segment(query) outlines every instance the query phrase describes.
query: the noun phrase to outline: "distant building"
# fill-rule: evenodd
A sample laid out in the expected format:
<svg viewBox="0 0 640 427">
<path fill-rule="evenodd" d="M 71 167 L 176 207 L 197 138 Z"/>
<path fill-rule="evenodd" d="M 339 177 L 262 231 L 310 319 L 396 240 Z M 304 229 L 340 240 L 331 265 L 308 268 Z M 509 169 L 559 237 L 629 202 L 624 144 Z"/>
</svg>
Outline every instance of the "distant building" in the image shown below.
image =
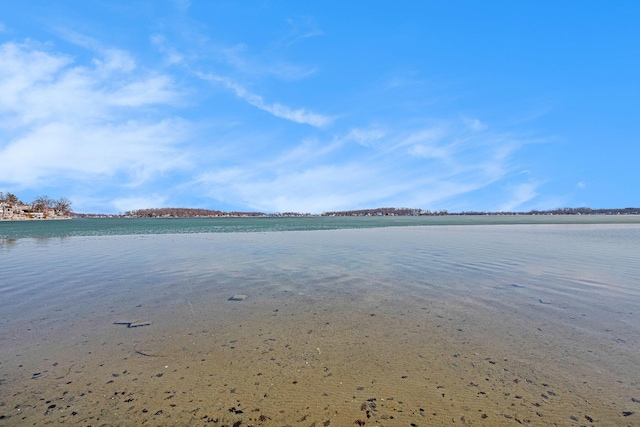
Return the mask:
<svg viewBox="0 0 640 427">
<path fill-rule="evenodd" d="M 13 211 L 13 207 L 9 204 L 4 202 L 0 202 L 0 218 L 4 219 L 8 219 L 12 218 L 14 213 Z"/>
</svg>

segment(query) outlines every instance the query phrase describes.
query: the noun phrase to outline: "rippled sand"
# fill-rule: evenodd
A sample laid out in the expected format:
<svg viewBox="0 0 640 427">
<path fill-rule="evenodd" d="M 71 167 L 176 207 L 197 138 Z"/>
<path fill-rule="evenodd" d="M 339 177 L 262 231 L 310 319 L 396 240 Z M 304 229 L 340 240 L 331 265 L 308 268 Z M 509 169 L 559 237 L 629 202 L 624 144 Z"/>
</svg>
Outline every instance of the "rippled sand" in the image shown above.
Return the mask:
<svg viewBox="0 0 640 427">
<path fill-rule="evenodd" d="M 0 425 L 76 424 L 81 425 L 373 426 L 496 425 L 640 425 L 640 258 L 638 225 L 424 226 L 420 227 L 308 232 L 96 237 L 19 241 L 0 248 L 4 272 L 15 279 L 1 287 L 4 306 L 0 320 Z M 151 321 L 151 325 L 131 328 L 113 322 Z M 249 296 L 244 301 L 228 301 L 235 293 Z"/>
</svg>

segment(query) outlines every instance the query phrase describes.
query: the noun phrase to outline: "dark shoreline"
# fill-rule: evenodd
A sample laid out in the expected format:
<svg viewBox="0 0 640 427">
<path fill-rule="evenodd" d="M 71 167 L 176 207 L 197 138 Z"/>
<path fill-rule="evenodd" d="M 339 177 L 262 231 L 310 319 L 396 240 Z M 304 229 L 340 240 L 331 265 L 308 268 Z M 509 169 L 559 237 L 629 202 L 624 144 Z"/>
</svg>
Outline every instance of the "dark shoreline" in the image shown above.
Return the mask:
<svg viewBox="0 0 640 427">
<path fill-rule="evenodd" d="M 543 216 L 566 215 L 572 216 L 593 215 L 640 215 L 640 208 L 631 207 L 623 208 L 605 208 L 595 209 L 583 207 L 577 208 L 563 208 L 548 210 L 532 210 L 527 212 L 515 211 L 502 211 L 492 212 L 476 211 L 448 212 L 447 210 L 433 211 L 414 208 L 379 208 L 325 212 L 318 214 L 291 212 L 276 213 L 225 211 L 192 208 L 153 208 L 130 211 L 120 214 L 89 214 L 75 213 L 74 217 L 91 218 L 213 218 L 237 217 L 241 218 L 260 217 L 361 217 L 394 216 L 410 217 L 421 216 Z"/>
</svg>

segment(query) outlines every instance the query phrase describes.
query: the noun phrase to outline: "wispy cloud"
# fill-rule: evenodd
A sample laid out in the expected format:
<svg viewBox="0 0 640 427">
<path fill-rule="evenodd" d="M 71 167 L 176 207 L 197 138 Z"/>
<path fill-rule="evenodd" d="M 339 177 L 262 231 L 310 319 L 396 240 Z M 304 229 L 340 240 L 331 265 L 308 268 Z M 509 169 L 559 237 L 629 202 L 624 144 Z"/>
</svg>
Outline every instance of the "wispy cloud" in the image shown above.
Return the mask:
<svg viewBox="0 0 640 427">
<path fill-rule="evenodd" d="M 53 177 L 95 179 L 112 176 L 119 172 L 125 172 L 129 178 L 123 185 L 138 185 L 156 174 L 179 167 L 185 167 L 188 163 L 186 157 L 176 152 L 171 147 L 177 138 L 183 137 L 180 123 L 170 120 L 152 124 L 132 121 L 106 126 L 77 125 L 60 122 L 42 124 L 26 132 L 24 136 L 15 139 L 0 151 L 0 161 L 4 164 L 5 180 L 24 185 L 33 185 Z"/>
<path fill-rule="evenodd" d="M 76 65 L 72 57 L 53 51 L 34 42 L 0 44 L 0 162 L 3 166 L 2 180 L 20 186 L 34 185 L 52 180 L 69 179 L 83 179 L 89 186 L 91 181 L 124 173 L 126 179 L 122 185 L 137 185 L 155 175 L 172 169 L 185 167 L 188 163 L 187 156 L 176 151 L 177 144 L 183 141 L 188 133 L 188 123 L 180 119 L 155 114 L 153 119 L 148 117 L 148 109 L 176 102 L 180 96 L 170 77 L 154 73 L 135 71 L 136 65 L 131 55 L 123 51 L 107 49 L 94 58 L 91 66 Z"/>
<path fill-rule="evenodd" d="M 253 106 L 259 109 L 269 113 L 276 117 L 302 124 L 307 124 L 312 126 L 321 128 L 326 126 L 333 120 L 330 117 L 309 111 L 303 108 L 297 109 L 293 109 L 279 103 L 270 104 L 265 102 L 262 97 L 251 92 L 242 86 L 223 76 L 196 72 L 197 76 L 204 80 L 223 85 L 234 92 L 237 96 Z"/>
<path fill-rule="evenodd" d="M 242 202 L 255 209 L 266 211 L 287 211 L 316 212 L 362 205 L 370 200 L 388 196 L 385 186 L 372 186 L 376 171 L 367 166 L 354 164 L 336 165 L 324 164 L 270 175 L 259 171 L 253 172 L 249 169 L 225 170 L 201 176 L 197 182 L 209 189 L 209 195 L 220 200 L 227 200 L 231 198 L 239 198 Z"/>
<path fill-rule="evenodd" d="M 309 38 L 323 36 L 324 32 L 310 16 L 296 16 L 287 19 L 286 22 L 289 27 L 289 31 L 284 39 L 277 43 L 281 46 L 287 48 L 301 41 Z"/>
<path fill-rule="evenodd" d="M 56 31 L 66 40 L 89 51 L 92 51 L 98 55 L 92 60 L 96 71 L 101 71 L 109 73 L 114 71 L 129 72 L 133 71 L 136 67 L 136 62 L 132 55 L 127 51 L 107 46 L 95 39 L 67 28 L 58 28 Z"/>
<path fill-rule="evenodd" d="M 222 47 L 220 50 L 225 62 L 241 74 L 246 76 L 257 77 L 267 76 L 277 78 L 283 80 L 298 80 L 306 78 L 317 72 L 316 68 L 294 64 L 288 61 L 279 58 L 271 52 L 259 54 L 250 54 L 248 47 L 244 44 L 235 44 L 237 45 Z"/>
<path fill-rule="evenodd" d="M 441 142 L 445 138 L 451 136 L 451 130 L 446 126 L 440 124 L 416 129 L 404 134 L 399 135 L 398 141 L 393 145 L 393 149 L 396 149 L 407 146 L 413 146 L 417 144 L 436 144 Z"/>
<path fill-rule="evenodd" d="M 518 184 L 517 185 L 509 186 L 510 199 L 500 205 L 499 210 L 502 211 L 515 211 L 521 208 L 525 203 L 529 202 L 539 195 L 538 194 L 537 189 L 540 183 L 530 182 Z"/>
<path fill-rule="evenodd" d="M 370 147 L 377 144 L 379 141 L 383 140 L 387 133 L 386 131 L 378 127 L 373 127 L 369 128 L 352 128 L 348 133 L 346 137 L 347 140 L 352 140 L 363 146 Z"/>
<path fill-rule="evenodd" d="M 474 131 L 481 131 L 486 129 L 487 125 L 476 118 L 473 118 L 463 117 L 463 121 L 468 127 L 470 129 Z"/>
<path fill-rule="evenodd" d="M 428 145 L 416 144 L 408 151 L 411 155 L 424 158 L 446 158 L 449 156 L 449 152 L 448 147 L 444 146 Z"/>
<path fill-rule="evenodd" d="M 511 157 L 514 147 L 527 142 L 513 137 L 488 133 L 478 134 L 462 123 L 457 127 L 451 124 L 451 129 L 429 127 L 406 132 L 403 126 L 378 126 L 370 128 L 353 128 L 324 142 L 317 139 L 307 139 L 287 150 L 254 160 L 247 159 L 230 168 L 223 168 L 200 174 L 193 184 L 213 198 L 224 201 L 238 201 L 255 209 L 269 212 L 291 210 L 316 212 L 377 206 L 414 206 L 433 209 L 443 208 L 449 203 L 491 186 L 508 175 L 516 173 Z M 517 206 L 536 197 L 535 186 L 512 188 L 505 205 Z M 472 210 L 471 204 L 462 207 Z M 467 132 L 472 132 L 476 135 L 472 138 Z M 354 149 L 363 146 L 368 150 Z"/>
<path fill-rule="evenodd" d="M 153 46 L 161 53 L 165 56 L 165 61 L 167 65 L 171 65 L 180 64 L 184 63 L 184 55 L 177 50 L 169 44 L 164 36 L 160 34 L 155 34 L 150 37 L 150 40 Z"/>
</svg>

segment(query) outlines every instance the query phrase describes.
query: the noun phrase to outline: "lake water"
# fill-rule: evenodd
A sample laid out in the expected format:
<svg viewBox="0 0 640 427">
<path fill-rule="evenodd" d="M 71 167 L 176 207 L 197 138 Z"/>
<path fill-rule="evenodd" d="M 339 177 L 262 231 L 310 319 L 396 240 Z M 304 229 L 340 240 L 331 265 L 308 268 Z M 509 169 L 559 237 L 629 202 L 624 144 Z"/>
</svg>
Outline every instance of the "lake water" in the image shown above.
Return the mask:
<svg viewBox="0 0 640 427">
<path fill-rule="evenodd" d="M 0 223 L 0 425 L 70 424 L 74 425 L 365 426 L 502 425 L 640 425 L 640 217 L 620 217 L 264 218 L 243 219 L 157 220 L 115 219 Z M 150 324 L 133 328 L 117 323 L 138 321 Z M 229 301 L 233 295 L 247 295 L 243 301 Z"/>
</svg>

